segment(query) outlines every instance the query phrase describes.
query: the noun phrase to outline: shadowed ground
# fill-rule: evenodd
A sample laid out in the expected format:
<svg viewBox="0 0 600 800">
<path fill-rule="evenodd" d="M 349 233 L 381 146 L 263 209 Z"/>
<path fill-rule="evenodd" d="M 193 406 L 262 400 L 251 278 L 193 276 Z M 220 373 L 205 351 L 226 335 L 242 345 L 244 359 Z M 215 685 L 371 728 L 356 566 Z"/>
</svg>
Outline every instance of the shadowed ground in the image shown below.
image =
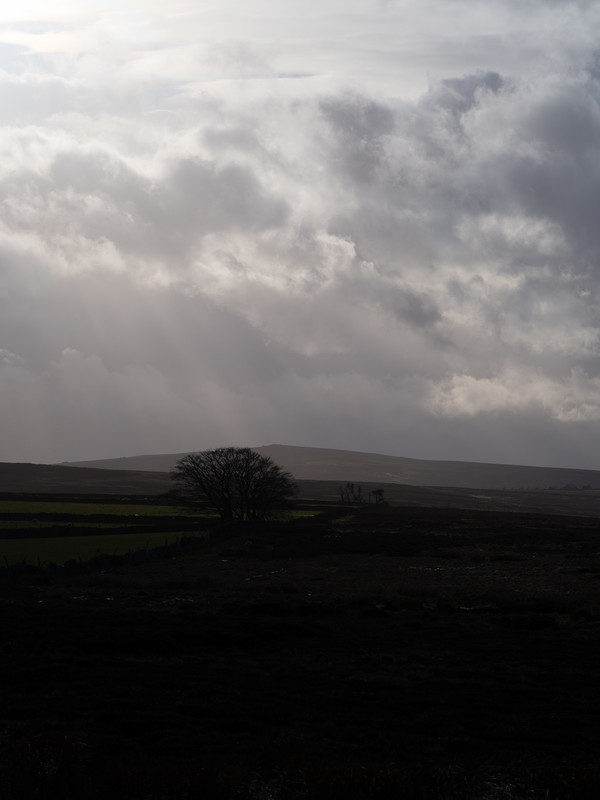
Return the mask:
<svg viewBox="0 0 600 800">
<path fill-rule="evenodd" d="M 331 513 L 307 522 L 222 529 L 209 541 L 139 565 L 116 564 L 104 571 L 7 572 L 2 576 L 3 686 L 0 773 L 6 797 L 182 798 L 187 796 L 262 798 L 484 798 L 590 798 L 598 793 L 597 741 L 600 730 L 600 584 L 599 525 L 596 519 L 419 508 L 371 509 Z"/>
</svg>

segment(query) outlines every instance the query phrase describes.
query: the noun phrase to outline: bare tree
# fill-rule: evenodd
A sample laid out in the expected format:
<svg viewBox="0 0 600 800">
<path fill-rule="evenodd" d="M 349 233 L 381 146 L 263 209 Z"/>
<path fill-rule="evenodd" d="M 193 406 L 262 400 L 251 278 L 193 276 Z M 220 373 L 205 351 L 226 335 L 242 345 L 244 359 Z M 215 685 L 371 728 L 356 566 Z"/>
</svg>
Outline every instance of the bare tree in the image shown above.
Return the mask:
<svg viewBox="0 0 600 800">
<path fill-rule="evenodd" d="M 370 494 L 374 497 L 375 504 L 379 504 L 388 505 L 384 499 L 384 489 L 373 489 Z"/>
<path fill-rule="evenodd" d="M 194 495 L 201 498 L 225 520 L 238 519 L 243 520 L 267 518 L 277 509 L 285 506 L 298 490 L 291 476 L 268 457 L 263 456 L 248 448 L 228 447 L 188 455 L 179 460 L 170 476 L 181 486 Z"/>
</svg>

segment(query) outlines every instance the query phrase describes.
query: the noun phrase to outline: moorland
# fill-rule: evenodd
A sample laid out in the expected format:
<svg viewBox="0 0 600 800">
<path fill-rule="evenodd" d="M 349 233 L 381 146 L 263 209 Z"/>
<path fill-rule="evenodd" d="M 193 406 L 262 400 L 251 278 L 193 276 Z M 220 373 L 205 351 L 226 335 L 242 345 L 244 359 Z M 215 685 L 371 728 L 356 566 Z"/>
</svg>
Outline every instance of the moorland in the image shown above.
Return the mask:
<svg viewBox="0 0 600 800">
<path fill-rule="evenodd" d="M 2 531 L 39 532 L 39 539 L 112 535 L 188 533 L 143 550 L 70 559 L 63 565 L 32 562 L 0 569 L 0 611 L 2 626 L 0 741 L 0 784 L 3 798 L 127 798 L 133 800 L 200 798 L 286 799 L 359 798 L 573 799 L 597 797 L 600 781 L 597 747 L 600 731 L 600 517 L 593 509 L 597 492 L 487 492 L 420 487 L 385 487 L 390 505 L 349 506 L 337 502 L 334 482 L 304 482 L 295 515 L 265 524 L 226 525 L 161 494 L 88 493 L 13 492 L 0 498 Z"/>
<path fill-rule="evenodd" d="M 567 486 L 600 489 L 600 471 L 582 469 L 483 463 L 460 461 L 437 461 L 354 451 L 275 444 L 253 448 L 261 455 L 268 457 L 300 480 L 345 481 L 436 487 L 458 487 L 470 489 L 555 489 Z M 121 471 L 168 473 L 185 453 L 173 454 L 158 454 L 69 463 L 63 466 Z"/>
</svg>

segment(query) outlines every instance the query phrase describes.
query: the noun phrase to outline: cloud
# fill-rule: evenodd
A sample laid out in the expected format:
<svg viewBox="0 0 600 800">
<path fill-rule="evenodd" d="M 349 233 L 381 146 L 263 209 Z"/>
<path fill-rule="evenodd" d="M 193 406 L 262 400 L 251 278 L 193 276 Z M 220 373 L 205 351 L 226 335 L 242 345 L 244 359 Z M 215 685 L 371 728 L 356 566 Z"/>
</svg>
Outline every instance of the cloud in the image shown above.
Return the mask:
<svg viewBox="0 0 600 800">
<path fill-rule="evenodd" d="M 599 398 L 600 380 L 589 376 L 579 369 L 573 370 L 568 378 L 560 383 L 539 374 L 530 374 L 512 369 L 490 378 L 475 378 L 469 375 L 453 375 L 432 386 L 429 407 L 433 412 L 443 417 L 473 416 L 482 413 L 541 409 L 552 418 L 562 422 L 581 421 L 597 422 L 600 418 L 600 402 Z"/>
<path fill-rule="evenodd" d="M 0 95 L 3 109 L 0 130 L 0 412 L 14 422 L 6 437 L 5 459 L 64 460 L 235 443 L 256 444 L 274 441 L 376 450 L 425 457 L 521 460 L 577 464 L 577 446 L 590 466 L 589 433 L 598 418 L 598 311 L 600 88 L 585 24 L 596 14 L 595 4 L 569 5 L 565 38 L 553 67 L 542 55 L 556 43 L 560 8 L 539 3 L 516 12 L 507 1 L 488 4 L 381 4 L 374 12 L 358 1 L 349 11 L 333 0 L 317 13 L 291 8 L 289 19 L 264 0 L 220 38 L 225 22 L 216 11 L 168 16 L 159 2 L 145 22 L 131 5 L 127 25 L 113 8 L 101 19 L 90 5 L 76 22 L 50 20 L 46 27 L 1 30 Z M 391 87 L 389 60 L 410 84 L 401 64 L 411 49 L 433 68 L 407 91 Z M 272 17 L 291 53 L 264 34 L 264 19 Z M 442 22 L 452 13 L 466 23 L 461 40 Z M 434 10 L 440 10 L 439 49 L 430 50 L 436 31 L 426 27 Z M 408 43 L 397 24 L 412 12 L 415 37 Z M 366 71 L 355 83 L 351 55 L 359 52 Z M 519 38 L 509 39 L 514 25 L 509 9 L 520 19 Z M 452 54 L 462 41 L 468 51 L 464 59 Z M 195 37 L 204 20 L 208 35 Z"/>
</svg>

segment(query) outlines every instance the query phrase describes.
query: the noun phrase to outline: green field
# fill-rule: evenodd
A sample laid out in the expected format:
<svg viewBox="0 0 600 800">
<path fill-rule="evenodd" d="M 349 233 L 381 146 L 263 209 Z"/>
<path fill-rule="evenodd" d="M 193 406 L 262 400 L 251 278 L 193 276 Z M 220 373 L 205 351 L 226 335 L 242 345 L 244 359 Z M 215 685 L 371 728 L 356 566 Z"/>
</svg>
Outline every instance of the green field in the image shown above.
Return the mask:
<svg viewBox="0 0 600 800">
<path fill-rule="evenodd" d="M 72 560 L 85 562 L 99 555 L 121 555 L 125 553 L 151 549 L 172 543 L 187 535 L 201 536 L 205 533 L 197 528 L 203 518 L 209 526 L 217 520 L 217 515 L 199 506 L 170 504 L 136 503 L 124 498 L 122 502 L 115 501 L 83 500 L 76 498 L 63 497 L 56 499 L 0 499 L 0 531 L 6 535 L 14 531 L 17 538 L 0 538 L 0 567 L 23 563 L 36 565 L 61 564 Z M 335 507 L 309 503 L 300 507 L 281 511 L 276 518 L 282 522 L 312 516 Z M 106 533 L 65 535 L 64 526 L 103 529 Z M 160 518 L 181 518 L 181 530 L 176 530 L 165 522 L 165 530 L 156 530 L 164 525 Z M 90 517 L 90 522 L 73 518 L 82 516 Z M 147 531 L 134 527 L 145 525 L 152 529 Z M 53 527 L 59 528 L 54 536 L 51 531 Z M 114 522 L 105 519 L 114 516 Z M 20 515 L 12 520 L 11 515 Z"/>
<path fill-rule="evenodd" d="M 85 562 L 99 555 L 119 555 L 140 550 L 148 550 L 173 543 L 183 536 L 203 536 L 205 532 L 191 531 L 179 532 L 156 532 L 125 534 L 111 534 L 91 536 L 56 537 L 0 540 L 0 565 L 8 566 L 20 563 L 24 563 L 43 566 L 50 564 L 61 565 L 70 560 Z"/>
<path fill-rule="evenodd" d="M 172 505 L 147 503 L 103 502 L 68 500 L 12 500 L 0 499 L 0 519 L 2 514 L 29 514 L 33 516 L 44 514 L 59 514 L 67 516 L 72 514 L 87 515 L 146 516 L 218 517 L 216 513 L 200 505 Z M 303 503 L 300 507 L 283 510 L 276 515 L 280 519 L 291 519 L 299 517 L 309 517 L 327 511 L 346 507 L 351 509 L 357 507 L 350 504 Z"/>
<path fill-rule="evenodd" d="M 197 527 L 201 518 L 214 519 L 213 515 L 198 507 L 173 504 L 138 503 L 127 498 L 104 501 L 99 499 L 83 500 L 78 498 L 61 497 L 45 500 L 36 498 L 0 499 L 0 532 L 14 534 L 17 538 L 0 538 L 0 565 L 8 566 L 20 563 L 27 563 L 36 565 L 61 564 L 72 560 L 85 562 L 99 555 L 120 555 L 130 552 L 152 549 L 175 542 L 184 535 L 204 535 Z M 160 517 L 181 519 L 181 530 L 173 530 L 173 525 L 165 524 L 163 531 Z M 65 535 L 65 526 L 73 527 L 73 535 Z M 79 529 L 98 529 L 88 535 Z M 145 524 L 150 530 L 139 530 Z M 53 527 L 57 527 L 56 535 L 52 535 Z M 82 515 L 90 520 L 81 521 Z M 11 515 L 20 515 L 16 520 Z"/>
<path fill-rule="evenodd" d="M 0 519 L 0 531 L 11 531 L 24 530 L 30 533 L 32 529 L 37 530 L 44 530 L 52 528 L 58 525 L 70 524 L 68 520 L 62 522 L 54 520 L 10 519 Z M 79 521 L 75 524 L 77 528 L 84 528 L 121 529 L 130 527 L 134 527 L 140 522 L 136 520 L 129 523 L 124 523 L 123 521 L 107 522 L 83 522 Z"/>
<path fill-rule="evenodd" d="M 0 514 L 29 514 L 33 515 L 47 513 L 68 515 L 73 514 L 131 516 L 211 516 L 205 509 L 188 506 L 118 503 L 51 501 L 11 500 L 0 500 Z"/>
</svg>

